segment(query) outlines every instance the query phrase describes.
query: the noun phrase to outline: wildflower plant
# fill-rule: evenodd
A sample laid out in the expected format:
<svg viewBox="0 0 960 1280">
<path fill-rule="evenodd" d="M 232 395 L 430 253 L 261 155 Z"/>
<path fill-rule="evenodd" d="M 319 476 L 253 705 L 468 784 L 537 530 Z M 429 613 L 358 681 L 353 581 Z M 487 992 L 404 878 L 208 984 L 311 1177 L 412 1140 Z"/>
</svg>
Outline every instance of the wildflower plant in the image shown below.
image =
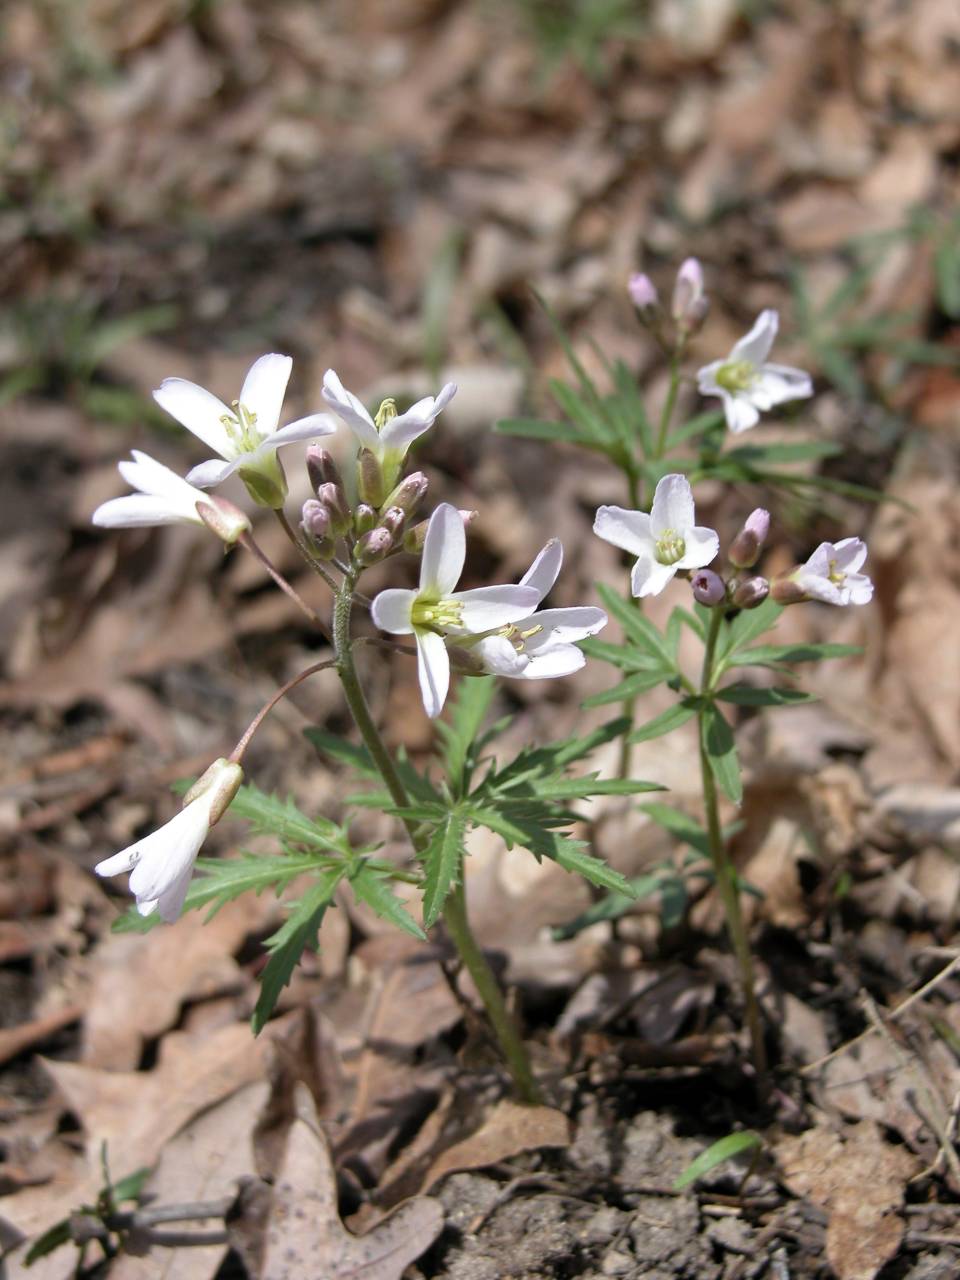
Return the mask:
<svg viewBox="0 0 960 1280">
<path fill-rule="evenodd" d="M 543 609 L 563 565 L 563 546 L 552 537 L 518 584 L 461 585 L 472 514 L 441 501 L 426 517 L 427 476 L 407 468 L 409 448 L 438 421 L 457 390 L 451 383 L 401 413 L 391 399 L 372 412 L 330 370 L 323 381 L 324 411 L 278 427 L 291 361 L 273 353 L 257 360 L 232 406 L 184 379 L 165 379 L 156 400 L 221 456 L 181 478 L 140 452 L 119 469 L 137 493 L 109 500 L 93 516 L 100 526 L 200 523 L 238 553 L 252 554 L 316 629 L 330 653 L 289 680 L 264 706 L 233 747 L 188 791 L 177 817 L 95 867 L 105 877 L 128 871 L 137 909 L 122 917 L 121 928 L 146 928 L 191 909 L 215 911 L 238 895 L 270 889 L 283 898 L 287 919 L 270 939 L 252 1026 L 262 1028 L 305 949 L 315 948 L 324 914 L 346 892 L 415 938 L 440 930 L 473 980 L 522 1100 L 540 1096 L 523 1040 L 470 925 L 464 871 L 469 832 L 479 827 L 588 881 L 603 893 L 590 918 L 611 918 L 662 881 L 629 882 L 572 833 L 579 803 L 603 795 L 631 796 L 662 789 L 657 782 L 631 778 L 630 747 L 697 719 L 704 804 L 704 825 L 664 803 L 645 803 L 648 814 L 689 844 L 719 891 L 738 962 L 756 1072 L 764 1075 L 765 1046 L 737 880 L 721 825 L 719 795 L 738 805 L 742 790 L 734 734 L 725 708 L 791 704 L 809 697 L 793 685 L 788 664 L 852 652 L 844 646 L 757 644 L 788 605 L 810 599 L 838 605 L 866 603 L 870 594 L 863 543 L 853 537 L 820 545 L 806 563 L 773 584 L 756 571 L 771 522 L 766 510 L 755 509 L 725 550 L 718 532 L 696 521 L 693 486 L 699 478 L 793 484 L 782 464 L 824 456 L 817 445 L 725 447 L 723 414 L 707 411 L 680 425 L 674 422 L 687 348 L 706 316 L 708 301 L 700 264 L 690 258 L 681 268 L 667 314 L 647 277 L 632 278 L 629 295 L 667 357 L 670 383 L 658 423 L 652 423 L 636 380 L 624 363 L 610 367 L 612 393 L 600 393 L 563 337 L 577 385 L 552 384 L 567 421 L 515 420 L 498 425 L 502 433 L 577 444 L 605 456 L 623 475 L 627 506 L 601 505 L 594 531 L 635 561 L 623 592 L 599 585 L 599 604 Z M 296 685 L 309 678 L 338 679 L 360 743 L 314 727 L 306 733 L 321 755 L 357 775 L 361 787 L 336 814 L 309 815 L 244 778 L 244 752 L 266 716 Z M 510 759 L 496 745 L 506 721 L 487 722 L 499 679 L 562 678 L 591 658 L 614 667 L 618 682 L 584 706 L 622 705 L 622 712 L 579 738 L 525 747 Z M 777 316 L 765 311 L 745 340 L 699 373 L 702 392 L 722 394 L 730 433 L 741 432 L 774 405 L 812 392 L 807 374 L 767 363 Z M 389 651 L 405 661 L 437 730 L 434 756 L 423 768 L 388 747 L 364 686 L 362 654 Z M 304 561 L 330 591 L 328 614 L 308 603 L 261 550 L 248 515 L 210 490 L 235 473 L 256 505 L 270 509 Z M 198 856 L 208 832 L 227 812 L 279 841 L 279 853 L 215 859 Z M 406 858 L 354 840 L 352 809 L 371 808 L 394 818 L 407 837 Z M 305 462 L 313 493 L 293 520 L 284 510 L 288 486 L 276 450 L 296 440 L 310 441 Z M 347 478 L 316 438 L 344 428 L 354 438 Z M 638 724 L 638 699 L 660 684 L 676 696 L 669 710 Z M 674 591 L 679 599 L 663 632 L 642 612 L 644 598 Z M 702 643 L 699 680 L 681 668 L 677 647 L 685 628 Z M 589 761 L 600 746 L 620 742 L 618 776 L 602 778 Z M 371 601 L 362 589 L 368 568 L 387 562 L 395 576 Z M 774 687 L 742 678 L 752 667 L 776 672 Z M 600 637 L 610 615 L 623 635 L 619 643 Z"/>
</svg>

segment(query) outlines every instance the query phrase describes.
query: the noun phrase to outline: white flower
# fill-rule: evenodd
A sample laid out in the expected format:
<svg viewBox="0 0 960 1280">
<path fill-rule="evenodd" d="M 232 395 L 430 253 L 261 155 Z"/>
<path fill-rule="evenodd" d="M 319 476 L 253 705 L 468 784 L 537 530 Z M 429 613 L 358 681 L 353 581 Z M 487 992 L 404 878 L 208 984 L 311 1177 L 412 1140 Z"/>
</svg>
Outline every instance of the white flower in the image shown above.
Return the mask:
<svg viewBox="0 0 960 1280">
<path fill-rule="evenodd" d="M 436 397 L 427 396 L 398 416 L 394 401 L 385 399 L 374 419 L 354 394 L 345 389 L 336 372 L 328 368 L 323 379 L 323 398 L 352 431 L 362 447 L 371 451 L 383 466 L 387 487 L 392 486 L 409 446 L 430 428 L 458 390 L 454 383 L 446 383 Z"/>
<path fill-rule="evenodd" d="M 718 395 L 722 400 L 727 423 L 731 432 L 740 433 L 756 425 L 762 412 L 788 401 L 813 395 L 811 377 L 802 370 L 766 362 L 778 330 L 778 312 L 768 309 L 761 313 L 750 332 L 737 342 L 726 359 L 716 361 L 698 370 L 698 385 L 701 395 Z"/>
<path fill-rule="evenodd" d="M 202 520 L 196 505 L 200 503 L 210 511 L 216 526 L 215 531 L 228 543 L 234 542 L 241 533 L 250 528 L 250 523 L 246 516 L 231 504 L 213 499 L 204 491 L 194 487 L 171 470 L 144 453 L 133 449 L 133 461 L 120 462 L 117 467 L 124 479 L 139 492 L 110 500 L 98 506 L 91 518 L 95 526 L 116 528 L 157 526 L 176 523 L 210 525 L 210 520 Z"/>
<path fill-rule="evenodd" d="M 449 688 L 450 662 L 443 635 L 486 632 L 531 615 L 541 596 L 534 586 L 505 585 L 455 591 L 465 561 L 466 539 L 461 515 L 450 503 L 438 506 L 429 520 L 422 553 L 419 589 L 387 589 L 375 598 L 370 609 L 374 623 L 383 630 L 398 635 L 414 634 L 417 646 L 419 679 L 424 706 L 429 716 L 439 716 Z"/>
<path fill-rule="evenodd" d="M 711 563 L 719 552 L 719 537 L 712 529 L 696 526 L 692 490 L 686 478 L 678 473 L 663 477 L 657 484 L 650 514 L 605 505 L 597 511 L 593 532 L 608 542 L 638 556 L 631 578 L 633 596 L 658 595 L 679 570 L 701 568 Z"/>
<path fill-rule="evenodd" d="M 874 594 L 872 580 L 861 571 L 867 556 L 867 547 L 860 538 L 850 537 L 836 543 L 824 542 L 819 545 L 806 562 L 791 575 L 791 579 L 808 597 L 838 606 L 867 604 Z"/>
<path fill-rule="evenodd" d="M 593 607 L 572 607 L 537 611 L 515 623 L 509 624 L 496 634 L 481 638 L 475 647 L 486 671 L 497 676 L 527 679 L 555 678 L 573 673 L 585 664 L 585 656 L 574 642 L 596 633 L 607 624 L 607 615 L 603 610 Z M 539 603 L 552 589 L 561 568 L 563 555 L 562 546 L 558 539 L 552 539 L 540 552 L 518 585 L 536 588 Z"/>
<path fill-rule="evenodd" d="M 238 401 L 229 409 L 218 397 L 190 381 L 178 377 L 165 378 L 153 398 L 171 415 L 217 453 L 223 461 L 212 460 L 195 467 L 186 478 L 204 489 L 218 484 L 238 470 L 253 498 L 266 506 L 281 506 L 287 489 L 276 456 L 277 448 L 294 441 L 311 439 L 334 432 L 337 424 L 329 414 L 313 414 L 278 429 L 281 408 L 292 365 L 291 357 L 270 353 L 259 358 L 247 372 Z"/>
<path fill-rule="evenodd" d="M 240 765 L 218 758 L 186 794 L 182 810 L 162 827 L 97 865 L 94 869 L 98 875 L 107 877 L 131 871 L 129 888 L 136 898 L 139 914 L 147 915 L 158 909 L 160 917 L 167 922 L 174 922 L 181 912 L 196 858 L 209 830 L 228 808 L 242 782 L 243 774 Z"/>
</svg>

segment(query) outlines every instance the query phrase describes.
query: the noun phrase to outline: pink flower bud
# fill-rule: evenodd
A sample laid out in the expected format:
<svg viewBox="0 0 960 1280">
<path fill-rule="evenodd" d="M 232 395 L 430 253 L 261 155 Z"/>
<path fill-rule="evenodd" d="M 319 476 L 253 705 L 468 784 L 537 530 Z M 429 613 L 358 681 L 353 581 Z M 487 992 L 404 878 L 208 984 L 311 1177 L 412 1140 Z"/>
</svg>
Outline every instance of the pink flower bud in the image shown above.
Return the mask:
<svg viewBox="0 0 960 1280">
<path fill-rule="evenodd" d="M 356 534 L 360 537 L 374 528 L 377 522 L 377 514 L 375 510 L 369 503 L 360 502 L 353 513 L 353 527 Z"/>
<path fill-rule="evenodd" d="M 408 517 L 417 508 L 425 496 L 428 488 L 428 480 L 424 472 L 414 472 L 404 478 L 386 498 L 383 505 L 388 508 L 393 507 L 399 507 Z"/>
<path fill-rule="evenodd" d="M 725 599 L 726 589 L 724 582 L 713 570 L 702 568 L 694 573 L 691 580 L 694 597 L 700 604 L 710 607 L 717 605 Z"/>
<path fill-rule="evenodd" d="M 631 275 L 628 284 L 628 290 L 631 300 L 636 308 L 642 312 L 651 310 L 658 305 L 658 293 L 653 283 L 647 275 L 642 272 Z"/>
<path fill-rule="evenodd" d="M 739 608 L 747 610 L 755 608 L 765 601 L 770 591 L 770 584 L 765 578 L 758 576 L 752 576 L 738 582 L 732 593 L 732 603 Z"/>
<path fill-rule="evenodd" d="M 404 511 L 397 505 L 386 509 L 381 516 L 378 527 L 386 530 L 390 535 L 393 542 L 397 543 L 402 534 L 406 519 Z"/>
<path fill-rule="evenodd" d="M 691 335 L 701 327 L 706 316 L 709 304 L 704 291 L 704 283 L 702 267 L 696 258 L 688 258 L 681 265 L 675 283 L 672 299 L 671 310 L 673 318 L 679 329 L 686 335 Z"/>
<path fill-rule="evenodd" d="M 753 567 L 756 563 L 763 544 L 769 532 L 770 522 L 770 515 L 765 509 L 759 508 L 752 512 L 735 538 L 728 553 L 730 562 L 738 568 L 744 569 Z"/>
<path fill-rule="evenodd" d="M 304 532 L 312 540 L 321 541 L 330 534 L 331 524 L 330 512 L 327 506 L 316 499 L 309 499 L 304 503 L 301 514 L 301 524 Z"/>
<path fill-rule="evenodd" d="M 311 488 L 316 492 L 323 483 L 330 483 L 342 487 L 341 475 L 331 453 L 327 450 L 315 444 L 311 444 L 306 451 L 306 462 Z"/>
<path fill-rule="evenodd" d="M 339 536 L 347 531 L 352 521 L 352 515 L 343 490 L 341 486 L 334 482 L 324 482 L 317 487 L 317 500 L 328 510 L 330 522 L 330 531 L 335 536 Z"/>
<path fill-rule="evenodd" d="M 394 539 L 387 528 L 375 528 L 364 534 L 359 540 L 354 553 L 356 562 L 363 566 L 368 566 L 384 558 L 394 547 Z"/>
<path fill-rule="evenodd" d="M 229 501 L 218 496 L 210 495 L 206 500 L 197 502 L 196 507 L 197 513 L 206 526 L 219 537 L 228 546 L 233 546 L 242 534 L 251 530 L 251 523 L 246 513 Z"/>
</svg>

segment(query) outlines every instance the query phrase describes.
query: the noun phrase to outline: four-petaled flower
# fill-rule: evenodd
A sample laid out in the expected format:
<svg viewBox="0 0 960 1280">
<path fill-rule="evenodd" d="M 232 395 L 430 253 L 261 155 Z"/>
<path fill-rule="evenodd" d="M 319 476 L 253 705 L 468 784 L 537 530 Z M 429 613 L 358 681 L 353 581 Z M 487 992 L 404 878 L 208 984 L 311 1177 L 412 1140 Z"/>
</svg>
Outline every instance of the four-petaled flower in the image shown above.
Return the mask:
<svg viewBox="0 0 960 1280">
<path fill-rule="evenodd" d="M 863 605 L 871 600 L 874 588 L 870 577 L 860 572 L 867 557 L 867 546 L 860 538 L 850 537 L 837 543 L 823 542 L 815 550 L 806 562 L 790 575 L 790 579 L 807 597 L 833 605 Z"/>
<path fill-rule="evenodd" d="M 106 501 L 95 510 L 91 518 L 96 526 L 117 528 L 154 526 L 170 524 L 205 524 L 197 510 L 197 503 L 206 505 L 211 501 L 208 494 L 192 485 L 164 465 L 142 452 L 132 450 L 133 461 L 124 460 L 117 465 L 121 475 L 138 492 Z M 249 521 L 238 512 L 238 533 L 249 527 Z"/>
<path fill-rule="evenodd" d="M 769 308 L 761 313 L 750 332 L 737 342 L 726 359 L 714 361 L 698 371 L 698 389 L 705 396 L 716 395 L 722 399 L 727 424 L 731 432 L 739 433 L 755 426 L 761 413 L 787 401 L 812 396 L 813 390 L 810 376 L 799 369 L 767 362 L 778 328 L 778 312 Z"/>
<path fill-rule="evenodd" d="M 711 563 L 719 552 L 719 537 L 712 529 L 695 526 L 694 502 L 689 481 L 679 473 L 663 477 L 657 484 L 650 514 L 609 505 L 598 508 L 593 531 L 603 539 L 639 557 L 631 573 L 632 594 L 640 597 L 659 594 L 679 570 L 699 569 Z"/>
<path fill-rule="evenodd" d="M 442 709 L 449 688 L 450 660 L 443 636 L 483 633 L 528 617 L 540 602 L 540 593 L 535 586 L 507 585 L 455 591 L 465 562 L 466 540 L 462 517 L 451 504 L 440 504 L 430 518 L 423 547 L 418 590 L 388 588 L 373 600 L 370 613 L 376 626 L 395 635 L 414 635 L 417 647 L 419 680 L 424 706 L 429 716 L 436 717 Z"/>
<path fill-rule="evenodd" d="M 199 464 L 187 476 L 188 481 L 203 488 L 213 487 L 238 470 L 251 496 L 258 504 L 275 508 L 281 506 L 288 490 L 277 457 L 277 448 L 295 441 L 311 439 L 335 432 L 337 424 L 329 413 L 309 415 L 278 429 L 281 408 L 292 366 L 291 357 L 270 353 L 259 358 L 247 373 L 238 399 L 230 409 L 216 396 L 191 381 L 176 377 L 166 378 L 153 394 L 157 403 L 223 458 Z"/>
<path fill-rule="evenodd" d="M 146 916 L 156 910 L 165 922 L 174 922 L 181 912 L 196 858 L 211 826 L 215 824 L 230 805 L 243 779 L 241 765 L 218 758 L 186 794 L 182 811 L 160 828 L 94 867 L 96 874 L 107 877 L 130 871 L 129 889 L 135 896 L 139 913 Z"/>
<path fill-rule="evenodd" d="M 568 675 L 580 669 L 585 663 L 585 654 L 573 643 L 596 633 L 607 624 L 607 614 L 599 608 L 586 606 L 540 610 L 479 640 L 474 649 L 488 673 L 503 677 L 530 679 L 554 678 Z M 559 539 L 553 539 L 544 546 L 518 585 L 537 590 L 539 603 L 552 589 L 562 565 L 563 551 Z"/>
<path fill-rule="evenodd" d="M 332 369 L 328 369 L 323 380 L 323 398 L 355 435 L 360 445 L 374 454 L 382 466 L 387 488 L 392 488 L 409 446 L 428 430 L 456 393 L 455 383 L 446 383 L 436 397 L 428 396 L 415 403 L 402 414 L 398 414 L 394 400 L 385 400 L 374 419 L 355 395 L 343 387 L 341 380 Z"/>
</svg>

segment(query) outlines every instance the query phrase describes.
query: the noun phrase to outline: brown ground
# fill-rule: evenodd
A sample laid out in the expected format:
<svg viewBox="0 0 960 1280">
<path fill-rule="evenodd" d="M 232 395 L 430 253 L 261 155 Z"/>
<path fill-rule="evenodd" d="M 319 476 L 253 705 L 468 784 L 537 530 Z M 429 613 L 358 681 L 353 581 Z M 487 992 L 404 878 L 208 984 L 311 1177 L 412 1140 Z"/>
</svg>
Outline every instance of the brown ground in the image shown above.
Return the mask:
<svg viewBox="0 0 960 1280">
<path fill-rule="evenodd" d="M 953 0 L 611 2 L 609 26 L 592 36 L 599 4 L 153 0 L 10 0 L 4 11 L 0 518 L 3 639 L 0 948 L 0 1246 L 43 1229 L 97 1195 L 102 1142 L 116 1178 L 151 1165 L 150 1203 L 218 1201 L 258 1174 L 293 1188 L 270 1228 L 290 1257 L 249 1263 L 253 1275 L 488 1280 L 607 1276 L 946 1280 L 960 1272 L 960 1169 L 953 1139 L 960 1085 L 956 910 L 960 894 L 960 559 L 958 555 L 960 15 Z M 507 966 L 551 1108 L 513 1111 L 481 1026 L 452 997 L 433 951 L 409 943 L 364 910 L 334 911 L 255 1049 L 247 1025 L 266 936 L 282 918 L 274 899 L 241 900 L 204 928 L 196 917 L 141 937 L 108 932 L 121 902 L 89 869 L 174 811 L 169 787 L 230 745 L 278 683 L 317 658 L 318 639 L 250 563 L 183 529 L 102 536 L 87 523 L 95 505 L 120 491 L 114 464 L 131 447 L 144 447 L 181 471 L 207 454 L 152 407 L 148 392 L 173 372 L 227 394 L 256 354 L 277 349 L 295 356 L 291 409 L 313 411 L 328 365 L 365 398 L 421 395 L 454 376 L 460 395 L 419 454 L 436 498 L 479 509 L 468 568 L 474 582 L 515 579 L 553 533 L 568 545 L 559 603 L 587 602 L 595 580 L 622 581 L 614 553 L 587 535 L 594 506 L 626 497 L 600 460 L 490 434 L 494 419 L 550 407 L 544 381 L 565 368 L 530 286 L 550 301 L 594 370 L 592 345 L 633 365 L 659 403 L 664 370 L 626 300 L 625 278 L 641 264 L 668 295 L 676 265 L 690 253 L 704 260 L 713 307 L 694 357 L 722 354 L 764 305 L 782 310 L 782 358 L 816 373 L 817 400 L 754 438 L 828 438 L 845 446 L 825 471 L 910 503 L 810 502 L 702 486 L 705 517 L 729 534 L 752 505 L 777 503 L 769 568 L 786 568 L 824 536 L 866 535 L 878 596 L 866 611 L 795 610 L 788 634 L 864 644 L 864 656 L 812 673 L 818 704 L 744 718 L 739 733 L 748 786 L 734 851 L 748 883 L 778 1088 L 771 1111 L 754 1105 L 732 967 L 709 894 L 667 930 L 657 900 L 560 944 L 547 934 L 588 905 L 588 892 L 556 869 L 478 839 L 468 869 L 478 933 Z M 334 681 L 318 677 L 279 708 L 248 758 L 257 785 L 291 793 L 303 808 L 333 813 L 345 788 L 301 737 L 306 723 L 348 732 Z M 236 1278 L 266 1238 L 248 1210 L 228 1247 L 152 1248 L 87 1273 L 123 1280 Z M 511 744 L 569 734 L 587 722 L 578 703 L 611 681 L 594 663 L 576 681 L 502 688 Z M 677 854 L 664 832 L 621 801 L 595 806 L 596 848 L 629 875 Z M 430 733 L 405 660 L 368 671 L 392 741 L 422 756 Z M 696 812 L 695 754 L 685 733 L 637 748 L 633 773 L 671 786 L 672 802 Z M 310 1198 L 333 1178 L 317 1112 L 332 1151 L 343 1219 L 365 1231 L 406 1196 L 431 1193 L 370 1241 L 362 1272 L 337 1259 L 339 1219 Z M 671 1183 L 714 1139 L 751 1127 L 764 1137 L 757 1166 L 727 1161 L 680 1195 Z M 74 1274 L 70 1246 L 33 1268 L 43 1280 Z M 299 569 L 268 525 L 261 540 L 293 576 Z M 214 849 L 237 848 L 240 827 L 223 824 Z M 383 839 L 393 828 L 369 814 L 357 828 Z M 815 1069 L 803 1070 L 866 1029 L 864 1039 Z M 319 605 L 323 587 L 297 579 Z"/>
</svg>

